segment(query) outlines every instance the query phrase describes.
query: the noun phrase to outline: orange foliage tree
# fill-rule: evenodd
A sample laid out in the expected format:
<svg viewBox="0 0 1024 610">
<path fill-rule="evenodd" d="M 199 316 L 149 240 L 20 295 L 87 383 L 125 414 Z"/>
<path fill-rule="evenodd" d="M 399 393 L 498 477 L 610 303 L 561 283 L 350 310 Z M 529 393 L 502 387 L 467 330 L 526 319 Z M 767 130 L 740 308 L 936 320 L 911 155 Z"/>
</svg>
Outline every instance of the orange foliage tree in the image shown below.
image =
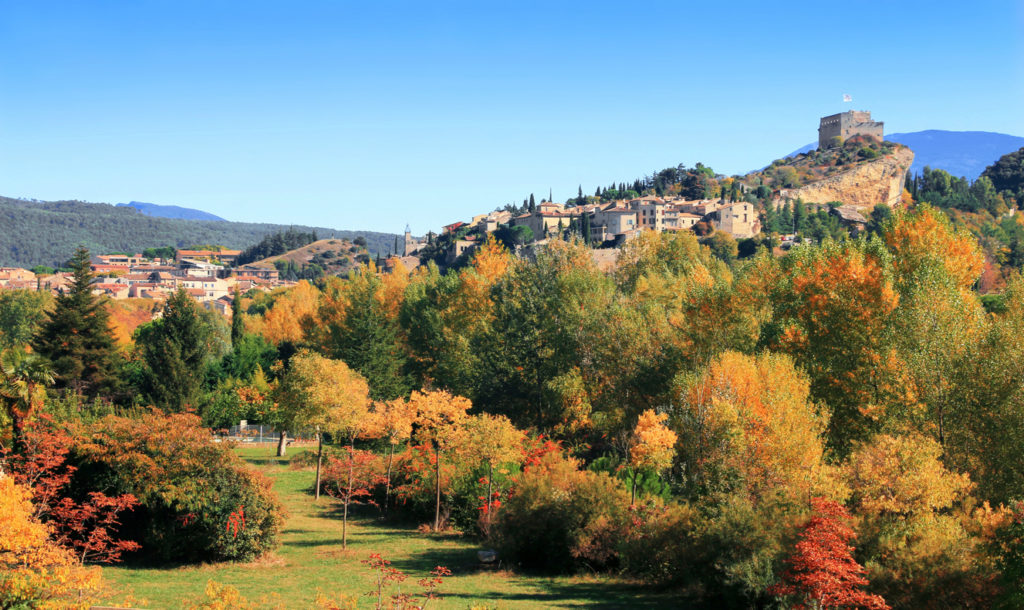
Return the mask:
<svg viewBox="0 0 1024 610">
<path fill-rule="evenodd" d="M 819 248 L 801 248 L 785 257 L 783 275 L 775 286 L 776 318 L 770 346 L 792 354 L 796 362 L 810 375 L 812 398 L 826 403 L 832 412 L 829 438 L 834 448 L 845 452 L 855 440 L 866 438 L 879 427 L 880 407 L 896 401 L 890 395 L 901 393 L 901 388 L 894 378 L 899 367 L 893 359 L 891 321 L 899 300 L 890 272 L 889 254 L 876 243 L 836 244 L 829 242 Z"/>
<path fill-rule="evenodd" d="M 941 211 L 927 204 L 921 204 L 912 212 L 899 210 L 884 224 L 882 233 L 886 246 L 892 251 L 895 268 L 899 277 L 905 280 L 912 278 L 916 270 L 928 260 L 938 261 L 955 280 L 958 286 L 965 288 L 970 286 L 977 280 L 984 268 L 984 257 L 976 239 L 965 230 L 953 228 L 948 219 Z"/>
<path fill-rule="evenodd" d="M 769 589 L 769 594 L 793 599 L 796 603 L 791 607 L 800 609 L 857 608 L 882 610 L 889 608 L 882 597 L 862 590 L 869 582 L 864 576 L 867 571 L 852 557 L 853 547 L 848 543 L 856 538 L 856 534 L 848 524 L 850 517 L 846 510 L 837 502 L 821 498 L 813 498 L 812 505 L 815 513 L 801 529 L 794 551 L 786 561 L 788 567 L 782 577 L 782 581 Z"/>
<path fill-rule="evenodd" d="M 414 391 L 408 400 L 417 413 L 415 426 L 417 441 L 430 446 L 434 452 L 435 476 L 435 510 L 434 531 L 438 530 L 440 526 L 441 482 L 441 458 L 444 452 L 457 447 L 464 436 L 464 424 L 467 417 L 467 412 L 472 406 L 469 399 L 453 395 L 445 391 L 434 391 L 422 392 Z"/>
<path fill-rule="evenodd" d="M 649 408 L 641 414 L 632 435 L 629 453 L 630 463 L 634 470 L 632 480 L 631 505 L 635 503 L 638 475 L 640 469 L 649 469 L 657 471 L 662 471 L 670 466 L 675 454 L 674 447 L 678 438 L 676 433 L 663 424 L 669 418 L 666 413 L 658 414 Z"/>
<path fill-rule="evenodd" d="M 101 583 L 99 568 L 84 568 L 75 558 L 72 552 L 50 541 L 46 527 L 33 517 L 30 490 L 17 484 L 10 477 L 0 476 L 0 608 L 89 608 L 99 591 Z"/>
</svg>

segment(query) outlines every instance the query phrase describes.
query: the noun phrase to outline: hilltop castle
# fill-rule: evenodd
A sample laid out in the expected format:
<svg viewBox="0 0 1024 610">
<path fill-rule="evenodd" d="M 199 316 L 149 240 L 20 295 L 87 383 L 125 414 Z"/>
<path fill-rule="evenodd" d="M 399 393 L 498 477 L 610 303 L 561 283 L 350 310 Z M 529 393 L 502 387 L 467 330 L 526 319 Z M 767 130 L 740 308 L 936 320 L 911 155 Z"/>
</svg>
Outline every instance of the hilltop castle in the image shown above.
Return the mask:
<svg viewBox="0 0 1024 610">
<path fill-rule="evenodd" d="M 844 141 L 854 136 L 865 136 L 875 138 L 879 141 L 883 140 L 883 122 L 872 121 L 870 111 L 849 111 L 820 118 L 818 148 L 823 150 L 836 145 L 833 139 L 837 137 Z"/>
</svg>

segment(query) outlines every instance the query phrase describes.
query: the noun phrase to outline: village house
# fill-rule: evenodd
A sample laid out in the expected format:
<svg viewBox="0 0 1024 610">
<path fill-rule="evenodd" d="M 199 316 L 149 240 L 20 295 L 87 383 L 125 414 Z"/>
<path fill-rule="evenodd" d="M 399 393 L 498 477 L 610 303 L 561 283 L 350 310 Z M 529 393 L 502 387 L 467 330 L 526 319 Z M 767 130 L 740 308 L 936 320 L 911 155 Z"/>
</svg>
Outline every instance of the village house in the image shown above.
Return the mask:
<svg viewBox="0 0 1024 610">
<path fill-rule="evenodd" d="M 716 213 L 716 217 L 713 222 L 715 229 L 731 234 L 734 238 L 752 238 L 760 232 L 760 222 L 758 213 L 754 205 L 748 202 L 738 202 L 719 208 Z"/>
</svg>

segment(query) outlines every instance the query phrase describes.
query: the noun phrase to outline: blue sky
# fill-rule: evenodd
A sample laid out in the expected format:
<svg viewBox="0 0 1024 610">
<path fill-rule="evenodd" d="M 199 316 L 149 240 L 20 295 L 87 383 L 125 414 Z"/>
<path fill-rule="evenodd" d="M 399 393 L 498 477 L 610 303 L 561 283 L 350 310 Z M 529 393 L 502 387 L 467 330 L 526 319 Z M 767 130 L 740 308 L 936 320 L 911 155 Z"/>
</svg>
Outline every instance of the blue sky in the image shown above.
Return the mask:
<svg viewBox="0 0 1024 610">
<path fill-rule="evenodd" d="M 927 129 L 986 130 L 1024 136 L 1024 2 L 701 3 L 589 2 L 247 2 L 199 1 L 0 2 L 0 195 L 112 202 L 135 200 L 200 208 L 231 220 L 288 223 L 399 232 L 409 223 L 417 234 L 530 195 L 563 199 L 614 181 L 633 179 L 671 165 L 702 162 L 723 173 L 744 173 L 816 139 L 818 117 L 850 108 L 867 109 L 893 133 Z M 853 104 L 841 104 L 842 93 L 853 95 Z"/>
</svg>

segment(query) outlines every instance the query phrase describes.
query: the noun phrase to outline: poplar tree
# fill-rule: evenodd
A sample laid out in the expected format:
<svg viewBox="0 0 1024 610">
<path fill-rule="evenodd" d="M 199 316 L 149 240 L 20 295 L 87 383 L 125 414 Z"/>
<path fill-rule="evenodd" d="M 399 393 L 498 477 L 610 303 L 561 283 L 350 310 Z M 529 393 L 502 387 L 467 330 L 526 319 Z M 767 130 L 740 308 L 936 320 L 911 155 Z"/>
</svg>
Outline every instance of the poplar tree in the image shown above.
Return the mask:
<svg viewBox="0 0 1024 610">
<path fill-rule="evenodd" d="M 54 307 L 32 343 L 32 349 L 52 362 L 55 388 L 72 390 L 89 398 L 113 396 L 118 387 L 118 378 L 115 373 L 117 358 L 114 339 L 109 324 L 109 313 L 105 305 L 105 299 L 92 293 L 93 274 L 91 270 L 89 251 L 83 246 L 79 246 L 69 263 L 73 275 L 70 287 L 56 296 Z"/>
</svg>

